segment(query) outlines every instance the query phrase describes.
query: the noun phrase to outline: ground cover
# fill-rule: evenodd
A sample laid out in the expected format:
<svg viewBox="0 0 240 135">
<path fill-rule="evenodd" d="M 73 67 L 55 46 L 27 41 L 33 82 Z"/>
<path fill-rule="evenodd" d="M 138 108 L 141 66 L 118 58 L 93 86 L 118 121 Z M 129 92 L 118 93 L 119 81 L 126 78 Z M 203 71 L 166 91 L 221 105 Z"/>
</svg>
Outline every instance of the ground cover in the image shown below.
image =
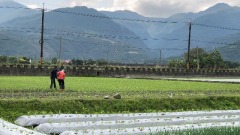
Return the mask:
<svg viewBox="0 0 240 135">
<path fill-rule="evenodd" d="M 137 113 L 115 114 L 69 114 L 35 115 L 27 115 L 19 117 L 16 121 L 17 124 L 23 126 L 30 126 L 37 125 L 34 130 L 42 133 L 51 134 L 75 135 L 100 134 L 104 135 L 111 134 L 119 134 L 123 135 L 136 134 L 148 134 L 168 131 L 169 133 L 179 131 L 177 132 L 191 133 L 195 130 L 199 132 L 199 129 L 203 129 L 221 127 L 238 127 L 240 123 L 239 122 L 239 117 L 240 110 L 218 110 L 214 111 L 198 111 L 176 112 L 167 112 L 145 113 Z M 221 131 L 225 132 L 227 131 L 219 130 Z"/>
<path fill-rule="evenodd" d="M 183 130 L 178 130 L 172 131 L 160 132 L 153 135 L 239 135 L 240 131 L 240 128 L 238 127 L 217 127 L 219 128 L 213 127 L 215 128 L 205 128 L 199 129 Z"/>
<path fill-rule="evenodd" d="M 158 80 L 138 79 L 116 78 L 107 78 L 87 77 L 67 77 L 65 81 L 66 83 L 66 89 L 70 90 L 85 91 L 138 91 L 149 90 L 166 91 L 197 90 L 207 91 L 212 90 L 240 90 L 239 84 L 216 83 L 196 82 L 179 81 L 165 80 Z M 0 76 L 0 90 L 49 90 L 50 77 L 30 76 L 32 77 L 26 76 Z"/>
<path fill-rule="evenodd" d="M 164 80 L 135 79 L 123 78 L 109 78 L 75 77 L 66 77 L 66 88 L 65 92 L 59 92 L 55 90 L 49 90 L 50 77 L 41 77 L 35 76 L 29 77 L 25 76 L 21 77 L 11 76 L 12 77 L 4 76 L 0 76 L 0 117 L 11 122 L 13 122 L 18 117 L 22 115 L 41 114 L 51 114 L 72 113 L 76 114 L 83 113 L 89 114 L 90 113 L 100 114 L 105 113 L 116 113 L 139 112 L 179 111 L 192 110 L 239 109 L 240 107 L 240 95 L 239 91 L 240 89 L 239 84 L 223 83 L 195 82 Z M 112 96 L 117 93 L 121 93 L 122 99 L 116 101 Z M 109 97 L 109 99 L 104 99 L 105 95 Z"/>
</svg>

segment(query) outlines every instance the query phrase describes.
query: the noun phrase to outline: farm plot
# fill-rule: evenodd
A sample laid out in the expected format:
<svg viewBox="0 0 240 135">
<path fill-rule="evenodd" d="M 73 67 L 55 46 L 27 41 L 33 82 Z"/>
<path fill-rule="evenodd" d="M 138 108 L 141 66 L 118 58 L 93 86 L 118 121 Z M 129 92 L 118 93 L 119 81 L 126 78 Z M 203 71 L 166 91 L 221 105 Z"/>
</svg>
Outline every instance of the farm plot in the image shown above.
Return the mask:
<svg viewBox="0 0 240 135">
<path fill-rule="evenodd" d="M 17 124 L 23 126 L 34 126 L 38 125 L 34 130 L 44 133 L 49 134 L 73 135 L 102 134 L 106 135 L 109 134 L 149 134 L 169 131 L 178 130 L 184 130 L 204 128 L 219 127 L 236 127 L 240 126 L 240 110 L 233 110 L 223 111 L 219 110 L 217 111 L 200 111 L 178 112 L 170 112 L 148 113 L 140 113 L 118 114 L 70 114 L 48 115 L 41 115 L 23 116 L 19 117 L 16 121 Z"/>
<path fill-rule="evenodd" d="M 217 127 L 227 126 L 232 127 L 239 126 L 238 116 L 238 112 L 229 112 L 225 115 L 215 114 L 206 115 L 192 114 L 188 116 L 183 114 L 171 117 L 169 113 L 154 113 L 148 114 L 141 112 L 156 112 L 198 110 L 215 110 L 240 109 L 240 89 L 239 84 L 225 83 L 193 82 L 182 81 L 164 80 L 133 79 L 125 78 L 110 78 L 68 77 L 66 80 L 66 89 L 63 93 L 56 90 L 49 90 L 49 77 L 3 77 L 0 77 L 0 117 L 11 122 L 15 121 L 17 117 L 24 115 L 29 115 L 24 118 L 34 118 L 30 115 L 45 114 L 50 115 L 41 115 L 35 118 L 42 118 L 36 123 L 32 125 L 30 121 L 26 122 L 30 125 L 21 124 L 24 126 L 38 126 L 34 129 L 45 133 L 77 134 L 130 134 L 134 133 L 138 134 L 153 133 L 171 130 Z M 121 93 L 122 99 L 114 99 L 113 96 L 116 93 Z M 73 114 L 82 114 L 82 119 L 78 120 Z M 73 118 L 74 120 L 63 121 L 62 117 Z M 61 116 L 61 119 L 55 121 L 55 116 Z M 104 99 L 105 96 L 109 96 L 109 99 Z M 56 114 L 66 114 L 64 115 L 54 115 Z"/>
</svg>

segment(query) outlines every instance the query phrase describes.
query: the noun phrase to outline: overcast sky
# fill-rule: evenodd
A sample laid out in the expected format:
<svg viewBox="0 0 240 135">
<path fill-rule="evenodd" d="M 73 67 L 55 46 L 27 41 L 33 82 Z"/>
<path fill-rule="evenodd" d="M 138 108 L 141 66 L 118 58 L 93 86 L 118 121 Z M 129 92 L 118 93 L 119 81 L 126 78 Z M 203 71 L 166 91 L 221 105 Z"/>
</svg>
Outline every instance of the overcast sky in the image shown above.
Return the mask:
<svg viewBox="0 0 240 135">
<path fill-rule="evenodd" d="M 240 7 L 240 0 L 13 0 L 24 5 L 34 8 L 38 7 L 42 7 L 42 3 L 45 3 L 45 7 L 49 9 L 52 9 L 65 7 L 82 6 L 86 6 L 89 8 L 93 8 L 97 10 L 115 11 L 116 10 L 128 10 L 136 12 L 141 15 L 149 17 L 168 17 L 172 15 L 177 13 L 196 12 L 202 11 L 218 3 L 226 3 L 230 5 L 231 6 L 236 6 Z"/>
</svg>

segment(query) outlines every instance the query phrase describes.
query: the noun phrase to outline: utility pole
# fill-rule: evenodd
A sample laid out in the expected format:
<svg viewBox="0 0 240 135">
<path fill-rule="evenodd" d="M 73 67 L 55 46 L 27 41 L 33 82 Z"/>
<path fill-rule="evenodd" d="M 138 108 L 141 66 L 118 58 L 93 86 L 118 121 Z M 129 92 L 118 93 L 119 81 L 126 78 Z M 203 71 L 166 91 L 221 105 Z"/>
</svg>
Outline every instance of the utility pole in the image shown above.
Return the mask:
<svg viewBox="0 0 240 135">
<path fill-rule="evenodd" d="M 199 64 L 199 58 L 198 45 L 197 48 L 197 69 L 198 71 L 200 67 Z"/>
<path fill-rule="evenodd" d="M 60 35 L 60 44 L 59 57 L 59 67 L 63 66 L 62 65 L 61 63 L 62 55 L 61 57 L 62 53 L 62 39 Z"/>
<path fill-rule="evenodd" d="M 108 59 L 109 55 L 109 51 L 107 49 L 107 67 L 109 64 L 109 60 Z"/>
<path fill-rule="evenodd" d="M 158 64 L 160 68 L 162 56 L 162 49 L 159 49 L 159 61 Z"/>
<path fill-rule="evenodd" d="M 39 42 L 41 46 L 40 59 L 40 63 L 42 66 L 43 62 L 43 48 L 44 38 L 43 40 L 44 36 L 43 38 L 44 30 L 44 4 L 43 2 L 42 16 L 42 25 L 41 34 L 41 38 Z"/>
<path fill-rule="evenodd" d="M 187 69 L 189 69 L 190 65 L 190 51 L 191 37 L 191 25 L 192 25 L 190 21 L 189 26 L 189 32 L 188 45 L 188 50 L 187 63 Z"/>
</svg>

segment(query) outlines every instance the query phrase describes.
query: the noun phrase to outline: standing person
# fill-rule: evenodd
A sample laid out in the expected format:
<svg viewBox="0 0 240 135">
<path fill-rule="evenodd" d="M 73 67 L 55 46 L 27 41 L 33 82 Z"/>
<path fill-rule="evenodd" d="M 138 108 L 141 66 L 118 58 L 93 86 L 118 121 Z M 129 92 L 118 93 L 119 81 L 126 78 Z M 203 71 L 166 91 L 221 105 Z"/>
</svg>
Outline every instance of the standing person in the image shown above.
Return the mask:
<svg viewBox="0 0 240 135">
<path fill-rule="evenodd" d="M 65 87 L 64 84 L 65 74 L 64 70 L 60 70 L 62 71 L 57 72 L 57 76 L 60 88 L 61 91 L 63 91 Z"/>
<path fill-rule="evenodd" d="M 52 89 L 53 84 L 55 89 L 56 89 L 56 84 L 55 79 L 57 79 L 57 72 L 58 72 L 57 68 L 54 68 L 51 72 L 50 80 L 51 79 L 50 89 Z"/>
</svg>

